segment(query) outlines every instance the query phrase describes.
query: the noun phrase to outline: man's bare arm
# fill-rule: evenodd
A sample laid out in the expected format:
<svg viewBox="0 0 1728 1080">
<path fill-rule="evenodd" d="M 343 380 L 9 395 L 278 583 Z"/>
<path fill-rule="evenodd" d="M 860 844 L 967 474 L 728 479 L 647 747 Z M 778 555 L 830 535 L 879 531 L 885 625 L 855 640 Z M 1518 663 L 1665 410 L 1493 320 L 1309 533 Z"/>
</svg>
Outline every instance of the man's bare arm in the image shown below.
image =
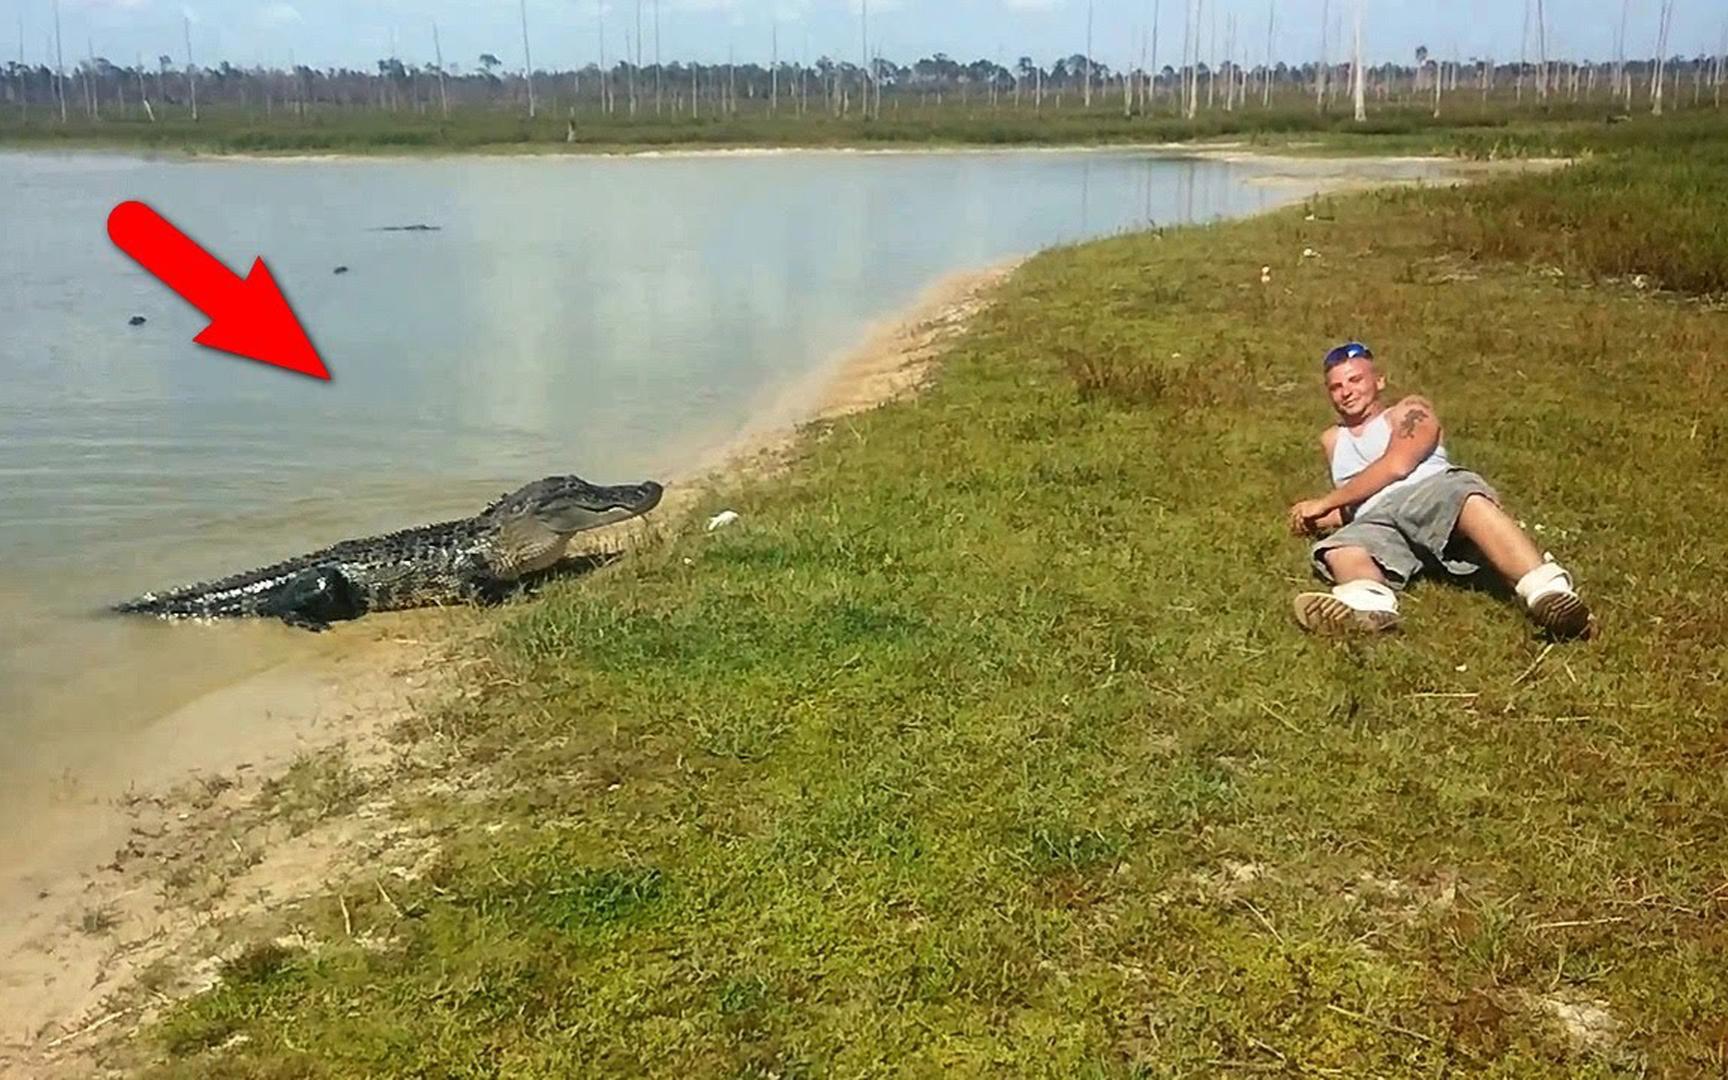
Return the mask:
<svg viewBox="0 0 1728 1080">
<path fill-rule="evenodd" d="M 1363 502 L 1390 484 L 1407 477 L 1439 445 L 1441 428 L 1431 404 L 1422 397 L 1408 397 L 1389 410 L 1388 419 L 1392 429 L 1390 441 L 1384 454 L 1350 480 L 1316 501 L 1326 511 L 1342 510 Z"/>
<path fill-rule="evenodd" d="M 1342 527 L 1346 522 L 1343 509 L 1335 509 L 1315 520 L 1305 522 L 1305 531 L 1312 535 L 1326 535 Z M 1338 431 L 1337 427 L 1329 427 L 1322 432 L 1319 440 L 1324 464 L 1329 476 Z"/>
<path fill-rule="evenodd" d="M 1308 530 L 1315 535 L 1325 536 L 1340 529 L 1347 523 L 1344 517 L 1344 511 L 1340 509 L 1335 509 L 1308 523 Z"/>
</svg>

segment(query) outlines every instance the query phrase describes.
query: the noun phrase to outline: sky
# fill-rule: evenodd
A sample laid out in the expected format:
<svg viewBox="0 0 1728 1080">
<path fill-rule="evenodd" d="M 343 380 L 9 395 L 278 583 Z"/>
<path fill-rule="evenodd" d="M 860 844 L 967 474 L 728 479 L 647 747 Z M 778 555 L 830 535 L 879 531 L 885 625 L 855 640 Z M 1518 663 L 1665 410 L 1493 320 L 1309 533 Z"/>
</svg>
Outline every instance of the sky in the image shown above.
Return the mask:
<svg viewBox="0 0 1728 1080">
<path fill-rule="evenodd" d="M 521 3 L 525 3 L 534 67 L 542 70 L 584 65 L 598 59 L 602 19 L 607 60 L 616 61 L 634 37 L 638 0 L 58 0 L 66 65 L 92 53 L 122 64 L 167 53 L 185 63 L 187 20 L 195 62 L 369 68 L 388 55 L 416 64 L 432 61 L 435 22 L 447 63 L 470 71 L 483 51 L 493 53 L 511 70 L 523 66 Z M 782 60 L 813 60 L 822 55 L 858 62 L 861 54 L 861 3 L 867 3 L 870 49 L 904 64 L 940 51 L 961 60 L 991 57 L 1010 67 L 1023 54 L 1043 63 L 1085 50 L 1090 6 L 1094 57 L 1115 68 L 1136 65 L 1158 21 L 1157 67 L 1180 62 L 1185 0 L 640 0 L 643 62 L 655 59 L 654 10 L 659 6 L 659 49 L 664 60 L 768 61 L 776 34 Z M 1518 58 L 1526 5 L 1518 0 L 1362 0 L 1367 61 L 1410 60 L 1418 44 L 1444 59 Z M 1230 16 L 1238 21 L 1236 56 L 1257 64 L 1267 55 L 1269 4 L 1275 20 L 1272 47 L 1275 59 L 1301 63 L 1320 55 L 1322 10 L 1329 11 L 1330 57 L 1344 59 L 1357 0 L 1207 0 L 1206 24 L 1217 15 L 1217 49 L 1201 54 L 1221 55 Z M 1650 56 L 1654 51 L 1660 0 L 1546 0 L 1550 57 L 1613 59 L 1624 5 L 1628 56 Z M 55 0 L 0 0 L 0 61 L 15 58 L 52 64 Z M 1721 49 L 1728 0 L 1675 0 L 1669 54 L 1696 55 Z M 1536 36 L 1532 29 L 1528 55 L 1537 58 Z"/>
</svg>

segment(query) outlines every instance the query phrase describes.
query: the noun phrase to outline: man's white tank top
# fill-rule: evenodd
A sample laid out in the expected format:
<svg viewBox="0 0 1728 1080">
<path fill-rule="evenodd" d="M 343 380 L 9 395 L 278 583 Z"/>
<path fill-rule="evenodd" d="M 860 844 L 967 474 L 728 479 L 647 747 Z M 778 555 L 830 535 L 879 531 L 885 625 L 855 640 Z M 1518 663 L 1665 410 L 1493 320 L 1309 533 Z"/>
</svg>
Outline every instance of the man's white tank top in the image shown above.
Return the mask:
<svg viewBox="0 0 1728 1080">
<path fill-rule="evenodd" d="M 1334 486 L 1341 486 L 1383 455 L 1390 444 L 1391 430 L 1387 412 L 1382 412 L 1366 425 L 1359 436 L 1352 434 L 1347 426 L 1339 425 L 1331 456 L 1331 469 Z M 1412 486 L 1452 467 L 1443 441 L 1406 477 L 1390 484 L 1362 503 L 1355 511 L 1359 515 L 1392 493 Z"/>
</svg>

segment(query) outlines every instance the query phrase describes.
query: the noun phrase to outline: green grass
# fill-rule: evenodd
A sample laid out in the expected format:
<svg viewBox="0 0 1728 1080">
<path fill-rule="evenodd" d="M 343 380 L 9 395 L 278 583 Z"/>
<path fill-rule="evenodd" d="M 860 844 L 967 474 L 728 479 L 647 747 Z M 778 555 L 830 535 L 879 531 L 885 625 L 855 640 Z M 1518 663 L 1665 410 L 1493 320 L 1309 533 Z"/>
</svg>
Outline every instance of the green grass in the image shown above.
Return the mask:
<svg viewBox="0 0 1728 1080">
<path fill-rule="evenodd" d="M 790 475 L 710 495 L 698 511 L 736 507 L 743 521 L 711 536 L 690 524 L 668 543 L 506 613 L 493 663 L 509 676 L 439 720 L 454 750 L 436 769 L 486 774 L 494 795 L 426 806 L 449 842 L 434 871 L 384 899 L 318 900 L 304 916 L 315 949 L 260 946 L 151 1033 L 155 1077 L 432 1076 L 1345 1075 L 1366 1077 L 1716 1075 L 1728 1064 L 1728 749 L 1721 552 L 1728 549 L 1728 422 L 1718 309 L 1614 280 L 1624 270 L 1709 284 L 1725 269 L 1719 245 L 1667 266 L 1642 261 L 1724 200 L 1725 175 L 1652 151 L 1502 186 L 1370 194 L 1236 224 L 1135 235 L 1046 253 L 1029 263 L 952 352 L 926 396 L 815 430 Z M 1455 458 L 1482 471 L 1579 578 L 1606 625 L 1600 641 L 1551 649 L 1495 590 L 1421 583 L 1405 599 L 1406 631 L 1372 643 L 1310 640 L 1291 625 L 1289 595 L 1308 584 L 1304 546 L 1283 532 L 1283 508 L 1325 481 L 1314 435 L 1329 421 L 1315 359 L 1346 336 L 1371 341 L 1400 389 L 1435 399 Z M 1565 222 L 1607 204 L 1628 215 L 1599 246 L 1567 241 Z M 1612 1018 L 1596 1045 L 1567 1037 L 1556 1010 Z M 1481 241 L 1491 220 L 1518 221 L 1531 235 L 1517 245 Z M 347 945 L 343 921 L 392 935 L 382 950 Z"/>
</svg>

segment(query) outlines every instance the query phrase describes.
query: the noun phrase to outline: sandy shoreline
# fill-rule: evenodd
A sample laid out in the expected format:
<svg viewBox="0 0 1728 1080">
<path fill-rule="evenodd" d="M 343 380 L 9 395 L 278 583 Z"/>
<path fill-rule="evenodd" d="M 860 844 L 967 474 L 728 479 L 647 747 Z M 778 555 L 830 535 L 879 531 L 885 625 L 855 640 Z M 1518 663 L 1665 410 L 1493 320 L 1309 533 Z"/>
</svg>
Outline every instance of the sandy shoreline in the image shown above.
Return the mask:
<svg viewBox="0 0 1728 1080">
<path fill-rule="evenodd" d="M 132 147 L 101 144 L 52 146 L 0 145 L 0 153 L 99 154 L 201 163 L 328 164 L 395 164 L 451 160 L 570 162 L 601 160 L 696 160 L 807 157 L 1005 156 L 1037 154 L 1147 154 L 1178 159 L 1196 159 L 1243 163 L 1298 163 L 1329 171 L 1347 171 L 1356 166 L 1423 163 L 1458 165 L 1480 164 L 1442 155 L 1302 155 L 1283 149 L 1263 149 L 1238 141 L 1196 142 L 1147 142 L 997 145 L 765 146 L 700 146 L 673 145 L 566 147 L 562 144 L 540 148 L 368 152 L 342 151 L 226 151 Z M 1542 164 L 1538 159 L 1519 159 L 1532 164 Z"/>
<path fill-rule="evenodd" d="M 242 151 L 130 146 L 98 143 L 43 146 L 0 144 L 0 153 L 39 154 L 99 154 L 156 160 L 211 163 L 342 164 L 396 164 L 452 160 L 570 162 L 601 160 L 696 160 L 822 156 L 844 157 L 937 156 L 1002 156 L 1018 154 L 1076 154 L 1159 153 L 1175 157 L 1202 157 L 1212 148 L 1232 149 L 1240 144 L 1192 144 L 1176 142 L 1140 143 L 983 145 L 782 146 L 709 146 L 701 145 L 587 146 L 567 147 L 562 144 L 508 149 L 428 150 L 423 152 L 330 150 L 326 151 Z"/>
<path fill-rule="evenodd" d="M 462 693 L 465 679 L 452 679 L 478 662 L 475 644 L 490 621 L 482 613 L 459 610 L 390 613 L 339 626 L 274 668 L 199 698 L 157 721 L 139 741 L 137 781 L 118 788 L 84 790 L 33 826 L 45 841 L 12 865 L 0 889 L 0 1058 L 0 1076 L 86 1076 L 103 1046 L 125 1038 L 172 1000 L 209 986 L 225 950 L 227 927 L 269 921 L 293 903 L 367 867 L 407 875 L 436 848 L 391 811 L 412 794 L 398 780 L 415 747 L 394 742 L 397 731 L 427 705 Z M 859 342 L 764 404 L 751 427 L 721 453 L 667 479 L 669 495 L 652 517 L 584 537 L 580 550 L 617 549 L 687 526 L 691 506 L 712 486 L 781 468 L 803 425 L 875 406 L 917 390 L 947 341 L 962 331 L 1018 260 L 945 277 L 925 289 L 911 306 L 880 321 Z M 298 833 L 284 825 L 280 779 L 291 769 L 345 776 L 360 792 L 356 803 Z"/>
</svg>

